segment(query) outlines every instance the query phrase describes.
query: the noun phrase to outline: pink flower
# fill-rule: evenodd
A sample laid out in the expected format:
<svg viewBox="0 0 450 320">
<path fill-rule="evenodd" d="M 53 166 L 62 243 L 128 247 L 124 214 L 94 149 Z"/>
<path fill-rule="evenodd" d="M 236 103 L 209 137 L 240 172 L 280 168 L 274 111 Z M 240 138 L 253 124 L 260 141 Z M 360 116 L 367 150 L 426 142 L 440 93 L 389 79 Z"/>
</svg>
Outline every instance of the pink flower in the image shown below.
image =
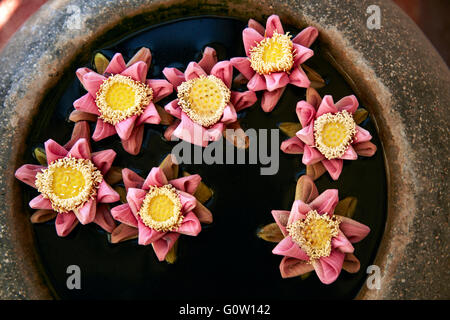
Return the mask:
<svg viewBox="0 0 450 320">
<path fill-rule="evenodd" d="M 257 99 L 255 93 L 250 91 L 240 92 L 230 90 L 232 82 L 233 69 L 232 64 L 228 61 L 223 61 L 217 62 L 217 56 L 214 48 L 206 47 L 202 58 L 198 63 L 194 62 L 190 62 L 184 73 L 175 68 L 166 68 L 162 71 L 168 80 L 178 92 L 178 99 L 172 101 L 165 106 L 165 110 L 177 119 L 166 131 L 165 136 L 169 141 L 173 135 L 174 136 L 191 143 L 203 146 L 207 145 L 209 141 L 216 141 L 221 137 L 226 125 L 237 121 L 237 112 L 249 107 L 255 103 Z M 192 95 L 192 88 L 200 83 L 198 79 L 207 79 L 208 84 L 212 84 L 220 92 L 220 96 L 213 95 L 215 99 L 220 97 L 222 103 L 214 105 L 208 105 L 215 114 L 213 117 L 202 116 L 195 108 L 201 109 L 205 106 L 191 105 L 187 105 L 189 100 L 197 97 Z M 204 94 L 212 94 L 207 92 Z"/>
<path fill-rule="evenodd" d="M 271 15 L 267 20 L 265 28 L 253 19 L 249 19 L 248 26 L 243 32 L 243 41 L 247 57 L 232 58 L 231 62 L 235 68 L 239 70 L 244 77 L 249 81 L 247 85 L 248 89 L 252 91 L 264 91 L 261 104 L 263 110 L 266 112 L 271 112 L 281 97 L 287 85 L 291 84 L 299 87 L 306 88 L 310 86 L 310 81 L 300 65 L 313 56 L 314 52 L 308 48 L 315 40 L 318 35 L 317 29 L 313 27 L 306 28 L 291 40 L 285 33 L 278 15 Z M 268 64 L 262 60 L 258 53 L 262 53 L 264 48 L 265 44 L 270 44 L 270 41 L 278 42 L 284 46 L 286 50 L 283 56 L 276 57 L 276 63 L 283 62 L 275 67 L 268 68 Z"/>
<path fill-rule="evenodd" d="M 30 201 L 30 207 L 34 209 L 40 209 L 30 218 L 34 222 L 45 222 L 56 215 L 55 225 L 58 236 L 65 237 L 75 228 L 79 221 L 82 225 L 94 222 L 108 232 L 112 232 L 115 227 L 114 221 L 106 204 L 115 202 L 119 200 L 119 194 L 110 187 L 102 177 L 109 171 L 116 154 L 112 149 L 92 153 L 88 141 L 84 138 L 79 138 L 76 142 L 72 141 L 63 147 L 51 139 L 45 143 L 45 150 L 48 166 L 28 164 L 21 166 L 15 173 L 16 178 L 29 185 L 37 189 L 50 190 L 49 194 L 41 194 Z M 96 180 L 95 181 L 96 186 L 87 191 L 87 200 L 76 204 L 74 210 L 64 211 L 64 206 L 61 205 L 59 196 L 55 195 L 57 192 L 47 185 L 45 179 L 45 172 L 49 173 L 58 163 L 67 163 L 76 164 L 86 170 L 90 168 L 94 170 L 92 173 Z M 64 177 L 57 178 L 53 175 L 52 180 L 61 186 L 61 181 Z M 84 130 L 88 130 L 87 124 L 84 122 Z M 48 195 L 53 193 L 53 197 Z M 86 176 L 84 176 L 86 185 Z"/>
<path fill-rule="evenodd" d="M 284 237 L 273 250 L 274 254 L 284 256 L 280 264 L 280 271 L 283 278 L 295 277 L 314 270 L 322 283 L 329 284 L 335 281 L 343 268 L 349 272 L 354 273 L 359 270 L 359 261 L 353 254 L 355 248 L 351 245 L 365 238 L 370 231 L 369 227 L 344 216 L 332 215 L 338 202 L 338 189 L 328 189 L 319 195 L 316 187 L 308 175 L 301 178 L 309 187 L 309 192 L 306 200 L 296 200 L 293 204 L 291 211 L 273 210 L 272 214 Z"/>
<path fill-rule="evenodd" d="M 124 149 L 129 153 L 134 155 L 138 154 L 141 148 L 145 123 L 152 124 L 159 124 L 161 120 L 154 103 L 171 94 L 173 90 L 172 85 L 165 80 L 146 79 L 147 72 L 152 58 L 148 50 L 150 57 L 147 63 L 143 61 L 138 61 L 127 67 L 121 53 L 116 53 L 108 65 L 103 76 L 87 68 L 79 68 L 76 73 L 80 81 L 88 93 L 74 102 L 75 109 L 98 116 L 95 130 L 92 137 L 94 141 L 102 140 L 117 133 L 121 139 Z M 109 88 L 120 82 L 127 88 L 112 94 L 107 98 Z M 118 110 L 119 105 L 123 107 L 127 103 L 131 104 L 124 110 Z M 125 100 L 126 93 L 130 93 L 130 101 Z M 139 91 L 139 101 L 135 96 L 135 91 Z M 111 103 L 115 104 L 113 109 Z"/>
<path fill-rule="evenodd" d="M 212 216 L 208 209 L 199 204 L 197 199 L 193 196 L 202 178 L 197 174 L 171 180 L 168 180 L 162 168 L 154 166 L 145 180 L 129 169 L 123 169 L 122 174 L 127 193 L 127 199 L 128 203 L 112 208 L 111 213 L 113 217 L 128 227 L 119 229 L 128 235 L 114 235 L 118 238 L 130 238 L 134 235 L 133 228 L 138 232 L 138 244 L 143 245 L 152 244 L 159 261 L 163 261 L 181 234 L 192 236 L 197 236 L 201 230 L 200 222 L 211 223 Z M 171 201 L 168 209 L 162 210 L 164 203 L 167 207 L 167 201 L 155 198 L 159 195 L 167 196 Z M 164 212 L 172 212 L 162 220 L 160 216 Z M 152 202 L 156 205 L 157 209 L 153 210 Z"/>
<path fill-rule="evenodd" d="M 321 163 L 333 179 L 337 180 L 342 172 L 343 164 L 343 160 L 356 160 L 358 155 L 367 156 L 372 156 L 376 151 L 376 146 L 370 142 L 372 137 L 369 132 L 356 124 L 353 119 L 353 115 L 358 107 L 358 101 L 354 95 L 344 97 L 335 104 L 332 97 L 328 95 L 321 99 L 319 95 L 314 91 L 309 91 L 312 93 L 308 101 L 298 101 L 296 111 L 303 129 L 298 131 L 294 137 L 284 141 L 281 145 L 281 150 L 286 153 L 295 154 L 303 154 L 302 161 L 305 165 L 313 165 Z"/>
</svg>

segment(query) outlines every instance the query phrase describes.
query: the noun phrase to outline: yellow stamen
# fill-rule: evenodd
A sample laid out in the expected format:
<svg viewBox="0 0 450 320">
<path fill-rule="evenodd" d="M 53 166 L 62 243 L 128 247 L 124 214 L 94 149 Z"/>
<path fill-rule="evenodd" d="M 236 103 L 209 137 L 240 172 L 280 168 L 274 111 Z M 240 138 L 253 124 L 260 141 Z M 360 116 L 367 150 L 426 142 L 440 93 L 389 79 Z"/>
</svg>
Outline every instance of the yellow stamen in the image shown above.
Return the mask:
<svg viewBox="0 0 450 320">
<path fill-rule="evenodd" d="M 287 229 L 294 242 L 298 244 L 303 249 L 310 259 L 311 262 L 318 259 L 321 257 L 326 257 L 330 255 L 331 251 L 331 242 L 332 238 L 337 236 L 339 231 L 339 221 L 334 215 L 331 219 L 327 214 L 319 215 L 316 210 L 308 212 L 305 220 L 298 220 L 293 223 L 288 225 Z"/>
<path fill-rule="evenodd" d="M 178 91 L 178 102 L 183 111 L 188 115 L 191 120 L 205 127 L 212 126 L 220 120 L 226 106 L 230 100 L 231 92 L 222 80 L 212 75 L 207 76 L 203 76 L 183 82 L 177 89 Z"/>
<path fill-rule="evenodd" d="M 181 212 L 181 202 L 177 190 L 170 185 L 166 185 L 162 187 L 152 187 L 146 196 L 138 213 L 145 225 L 155 230 L 165 232 L 175 230 L 180 226 L 183 219 L 183 216 Z"/>
<path fill-rule="evenodd" d="M 37 174 L 35 183 L 39 191 L 43 197 L 50 200 L 54 210 L 61 213 L 76 210 L 82 207 L 85 203 L 96 195 L 98 186 L 103 179 L 103 176 L 90 160 L 86 159 L 79 159 L 71 157 L 65 157 L 52 162 L 48 167 Z"/>
<path fill-rule="evenodd" d="M 280 71 L 289 72 L 293 68 L 295 53 L 293 49 L 293 44 L 289 33 L 281 34 L 274 32 L 273 36 L 269 38 L 265 38 L 254 47 L 250 49 L 250 58 L 251 66 L 258 74 L 265 75 L 270 74 L 273 72 L 282 72 Z"/>
<path fill-rule="evenodd" d="M 146 107 L 150 102 L 152 100 L 153 92 L 151 88 L 145 84 L 134 80 L 129 77 L 121 75 L 113 75 L 106 79 L 101 85 L 96 97 L 96 103 L 101 114 L 100 118 L 106 122 L 114 125 L 123 120 L 135 115 L 139 115 L 143 113 Z"/>
<path fill-rule="evenodd" d="M 314 123 L 315 146 L 328 160 L 341 157 L 345 152 L 351 143 L 353 138 L 356 133 L 356 124 L 351 114 L 344 110 L 335 114 L 327 113 L 317 118 Z"/>
</svg>

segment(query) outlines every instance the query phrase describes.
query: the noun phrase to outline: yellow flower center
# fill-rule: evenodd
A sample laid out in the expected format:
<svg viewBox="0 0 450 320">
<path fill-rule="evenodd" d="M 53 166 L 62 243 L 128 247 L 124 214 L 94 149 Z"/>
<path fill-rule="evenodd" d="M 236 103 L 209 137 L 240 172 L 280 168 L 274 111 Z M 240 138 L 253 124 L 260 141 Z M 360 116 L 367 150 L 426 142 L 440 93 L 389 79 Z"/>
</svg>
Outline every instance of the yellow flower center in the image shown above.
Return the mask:
<svg viewBox="0 0 450 320">
<path fill-rule="evenodd" d="M 96 103 L 101 114 L 100 118 L 106 122 L 114 125 L 121 121 L 133 116 L 142 114 L 145 108 L 151 102 L 153 93 L 152 89 L 145 84 L 134 80 L 129 77 L 121 75 L 113 75 L 104 80 L 96 96 Z"/>
<path fill-rule="evenodd" d="M 212 126 L 220 120 L 226 106 L 230 100 L 231 93 L 227 86 L 218 78 L 212 75 L 207 76 L 203 76 L 183 82 L 177 89 L 178 93 L 179 104 L 182 109 L 189 117 L 193 121 L 205 127 Z"/>
<path fill-rule="evenodd" d="M 337 236 L 339 231 L 339 222 L 334 215 L 331 219 L 327 214 L 319 215 L 316 210 L 308 212 L 305 220 L 298 220 L 287 226 L 287 229 L 294 242 L 295 242 L 302 248 L 312 261 L 320 258 L 329 256 L 331 252 L 331 242 L 332 238 Z"/>
<path fill-rule="evenodd" d="M 67 212 L 79 209 L 89 200 L 95 196 L 99 185 L 103 178 L 100 172 L 89 159 L 78 159 L 71 157 L 66 157 L 55 161 L 46 168 L 36 175 L 36 179 L 35 183 L 39 191 L 43 197 L 51 201 L 53 209 L 58 212 Z"/>
<path fill-rule="evenodd" d="M 269 38 L 265 38 L 254 47 L 250 49 L 250 57 L 251 67 L 259 74 L 264 75 L 270 74 L 273 72 L 282 72 L 280 71 L 288 72 L 292 69 L 294 62 L 294 56 L 293 44 L 289 33 L 281 34 L 274 32 L 273 36 Z"/>
<path fill-rule="evenodd" d="M 340 158 L 345 152 L 351 143 L 353 138 L 356 133 L 356 125 L 351 114 L 344 110 L 335 114 L 327 113 L 317 118 L 314 123 L 315 147 L 328 159 Z"/>
<path fill-rule="evenodd" d="M 170 185 L 166 185 L 162 187 L 152 187 L 146 196 L 138 213 L 145 225 L 155 230 L 165 232 L 175 230 L 180 226 L 183 219 L 183 216 L 181 212 L 181 202 L 177 190 Z"/>
</svg>

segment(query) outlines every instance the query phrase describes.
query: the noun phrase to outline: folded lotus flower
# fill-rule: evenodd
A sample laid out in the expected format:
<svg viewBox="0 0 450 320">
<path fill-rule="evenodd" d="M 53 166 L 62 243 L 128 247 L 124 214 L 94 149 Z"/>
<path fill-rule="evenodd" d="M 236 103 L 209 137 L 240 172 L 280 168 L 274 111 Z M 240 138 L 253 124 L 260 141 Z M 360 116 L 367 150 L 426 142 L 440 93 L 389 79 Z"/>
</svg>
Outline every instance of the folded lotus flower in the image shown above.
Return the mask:
<svg viewBox="0 0 450 320">
<path fill-rule="evenodd" d="M 250 91 L 264 91 L 261 104 L 263 110 L 266 112 L 271 112 L 281 97 L 287 85 L 291 84 L 299 87 L 306 88 L 310 86 L 310 81 L 301 66 L 307 60 L 313 56 L 314 52 L 308 48 L 315 40 L 318 35 L 317 29 L 313 27 L 306 28 L 292 39 L 289 33 L 285 33 L 278 15 L 271 15 L 267 20 L 265 28 L 253 19 L 249 20 L 248 26 L 243 32 L 243 41 L 247 57 L 243 57 L 233 58 L 230 60 L 233 65 L 248 81 L 247 86 Z"/>
<path fill-rule="evenodd" d="M 164 68 L 163 73 L 176 90 L 178 98 L 167 104 L 164 109 L 178 120 L 166 130 L 165 137 L 169 139 L 173 136 L 194 144 L 205 146 L 211 141 L 219 140 L 227 124 L 231 124 L 237 121 L 237 112 L 253 105 L 257 99 L 255 93 L 251 91 L 239 92 L 230 90 L 232 82 L 233 68 L 229 61 L 223 61 L 217 62 L 217 55 L 213 48 L 208 47 L 204 50 L 202 59 L 198 63 L 190 62 L 184 73 L 175 68 Z"/>
<path fill-rule="evenodd" d="M 31 200 L 29 206 L 34 209 L 39 209 L 31 218 L 32 223 L 45 222 L 56 217 L 55 224 L 57 234 L 62 237 L 67 236 L 79 222 L 86 224 L 94 222 L 108 232 L 112 232 L 115 227 L 115 223 L 106 204 L 115 202 L 119 200 L 119 195 L 102 179 L 109 170 L 116 155 L 112 149 L 92 153 L 88 141 L 84 138 L 80 138 L 69 148 L 64 147 L 50 139 L 45 144 L 45 152 L 48 166 L 28 164 L 21 166 L 15 173 L 16 178 L 38 190 L 40 195 Z"/>
<path fill-rule="evenodd" d="M 357 109 L 359 104 L 354 95 L 347 96 L 335 103 L 330 95 L 327 95 L 322 99 L 314 89 L 308 88 L 307 101 L 298 101 L 296 110 L 302 129 L 298 131 L 294 137 L 284 141 L 281 145 L 281 150 L 286 153 L 295 154 L 303 154 L 302 161 L 306 166 L 312 166 L 320 163 L 329 173 L 333 180 L 337 180 L 342 172 L 343 164 L 343 160 L 357 160 L 358 154 L 362 156 L 373 156 L 377 149 L 375 145 L 369 141 L 372 139 L 371 134 L 363 128 L 357 125 L 353 116 Z M 314 171 L 324 172 L 319 169 Z"/>
<path fill-rule="evenodd" d="M 99 74 L 87 68 L 79 68 L 76 73 L 80 81 L 88 93 L 74 102 L 75 110 L 95 115 L 97 119 L 96 127 L 92 137 L 96 141 L 104 139 L 115 134 L 119 135 L 124 149 L 129 153 L 134 155 L 138 154 L 141 148 L 145 123 L 152 124 L 158 124 L 162 121 L 154 103 L 171 94 L 173 89 L 172 85 L 165 80 L 153 79 L 146 79 L 148 69 L 151 59 L 150 51 L 144 47 L 147 53 L 143 62 L 132 58 L 132 64 L 127 67 L 121 53 L 116 53 L 107 66 L 103 74 Z"/>
<path fill-rule="evenodd" d="M 138 235 L 138 243 L 143 246 L 151 243 L 159 261 L 163 261 L 178 239 L 181 234 L 192 236 L 197 236 L 201 230 L 201 222 L 212 223 L 212 216 L 208 209 L 201 205 L 194 195 L 201 182 L 201 177 L 197 174 L 169 180 L 167 176 L 173 176 L 165 173 L 162 167 L 154 167 L 145 179 L 128 169 L 123 169 L 122 174 L 127 193 L 127 203 L 112 208 L 111 213 L 116 220 L 122 223 L 115 234 L 115 238 L 119 241 L 128 239 L 133 236 L 133 228 Z M 166 170 L 172 170 L 168 166 Z"/>
<path fill-rule="evenodd" d="M 354 273 L 359 270 L 359 260 L 353 255 L 354 249 L 352 243 L 358 242 L 365 238 L 370 231 L 370 228 L 347 217 L 335 215 L 334 210 L 338 202 L 338 189 L 328 189 L 319 195 L 316 187 L 310 177 L 302 176 L 299 180 L 298 188 L 304 188 L 299 192 L 295 192 L 301 196 L 294 202 L 290 211 L 278 210 L 273 210 L 272 214 L 284 237 L 273 250 L 274 254 L 284 256 L 280 264 L 280 271 L 283 278 L 299 276 L 314 270 L 322 283 L 329 284 L 335 281 L 343 268 L 349 272 Z"/>
</svg>

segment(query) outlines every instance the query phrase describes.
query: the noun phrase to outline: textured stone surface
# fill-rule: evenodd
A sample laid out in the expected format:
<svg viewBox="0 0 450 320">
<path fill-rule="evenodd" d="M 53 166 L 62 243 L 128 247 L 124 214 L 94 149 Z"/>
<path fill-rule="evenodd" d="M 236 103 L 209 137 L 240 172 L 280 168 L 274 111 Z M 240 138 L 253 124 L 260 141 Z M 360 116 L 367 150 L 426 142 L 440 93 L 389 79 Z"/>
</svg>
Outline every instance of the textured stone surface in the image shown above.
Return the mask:
<svg viewBox="0 0 450 320">
<path fill-rule="evenodd" d="M 4 299 L 47 298 L 53 297 L 45 283 L 34 248 L 31 226 L 22 208 L 19 185 L 13 175 L 22 152 L 29 126 L 45 93 L 57 82 L 76 57 L 82 57 L 82 52 L 94 45 L 94 41 L 127 17 L 157 22 L 164 21 L 188 15 L 215 14 L 263 20 L 272 13 L 278 13 L 287 24 L 300 26 L 313 25 L 319 28 L 321 40 L 329 46 L 330 58 L 343 73 L 374 116 L 384 148 L 388 175 L 388 219 L 384 236 L 375 262 L 382 270 L 381 290 L 362 289 L 358 298 L 391 299 L 450 298 L 449 249 L 448 215 L 449 209 L 448 195 L 450 75 L 448 68 L 419 29 L 390 1 L 329 0 L 315 1 L 200 1 L 90 0 L 55 0 L 47 3 L 22 27 L 0 54 L 0 67 L 2 74 L 0 81 L 0 146 L 1 150 L 0 201 L 0 297 Z M 366 28 L 367 6 L 377 3 L 381 9 L 381 30 L 370 30 Z M 134 23 L 129 18 L 123 26 L 123 30 Z M 79 29 L 75 17 L 80 12 Z"/>
</svg>

